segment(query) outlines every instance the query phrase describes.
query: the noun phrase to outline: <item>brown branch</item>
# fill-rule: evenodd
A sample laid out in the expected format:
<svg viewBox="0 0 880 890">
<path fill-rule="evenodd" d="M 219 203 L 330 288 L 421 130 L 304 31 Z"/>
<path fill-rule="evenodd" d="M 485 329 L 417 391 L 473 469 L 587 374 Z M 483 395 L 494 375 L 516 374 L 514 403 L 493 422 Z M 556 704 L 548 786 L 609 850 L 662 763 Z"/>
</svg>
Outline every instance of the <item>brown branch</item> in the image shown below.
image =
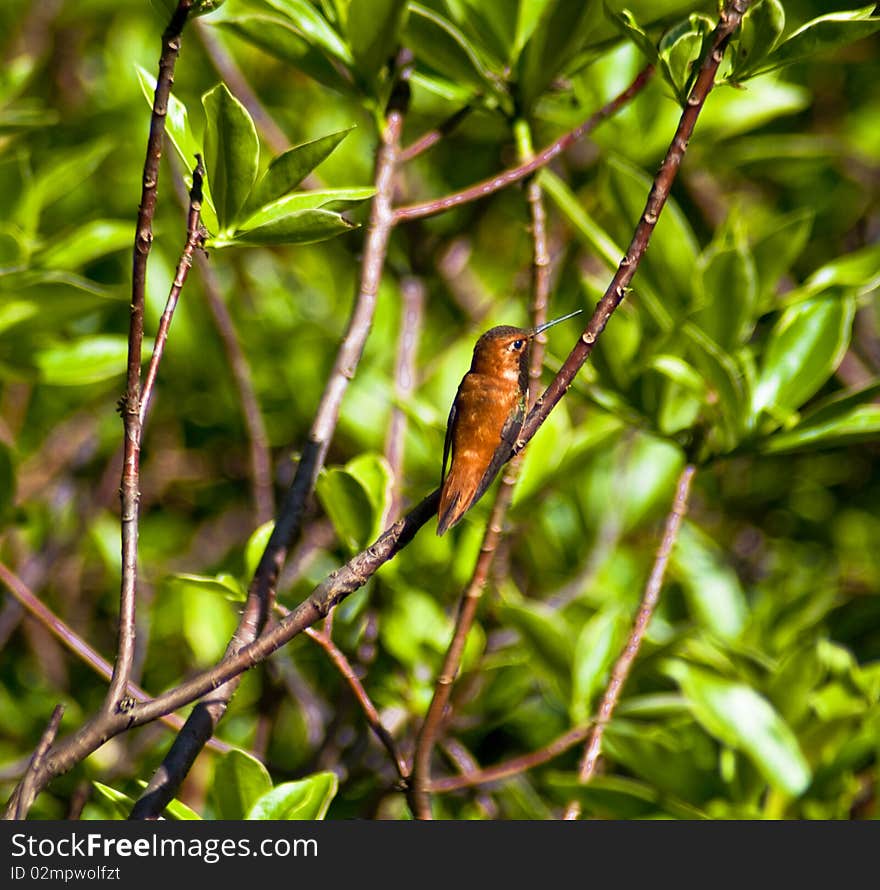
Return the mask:
<svg viewBox="0 0 880 890">
<path fill-rule="evenodd" d="M 600 751 L 604 730 L 612 717 L 624 685 L 639 651 L 641 643 L 659 599 L 669 558 L 687 510 L 691 485 L 696 469 L 694 465 L 688 463 L 680 474 L 672 507 L 666 518 L 664 531 L 633 627 L 625 646 L 614 666 L 600 705 L 596 721 L 588 740 L 579 770 L 579 782 L 586 785 L 594 775 Z M 576 819 L 580 814 L 580 803 L 575 800 L 568 804 L 564 817 L 568 820 Z"/>
<path fill-rule="evenodd" d="M 569 730 L 541 748 L 523 755 L 516 756 L 496 765 L 472 771 L 456 776 L 452 776 L 431 780 L 430 791 L 437 793 L 443 793 L 494 782 L 517 775 L 549 762 L 586 739 L 590 733 L 593 724 L 587 724 Z"/>
<path fill-rule="evenodd" d="M 207 257 L 199 252 L 196 259 L 207 303 L 226 354 L 236 387 L 248 436 L 252 477 L 252 491 L 257 524 L 262 525 L 275 515 L 272 464 L 266 428 L 254 385 L 250 367 L 241 344 L 230 313 L 222 296 L 219 283 Z"/>
<path fill-rule="evenodd" d="M 26 769 L 13 795 L 13 802 L 4 814 L 4 819 L 11 820 L 21 820 L 25 819 L 38 791 L 35 781 L 36 774 L 56 736 L 64 711 L 63 705 L 58 704 L 54 709 L 47 726 L 42 735 Z"/>
<path fill-rule="evenodd" d="M 390 733 L 381 721 L 380 715 L 350 663 L 344 654 L 333 642 L 327 634 L 310 627 L 303 631 L 323 649 L 349 686 L 362 710 L 369 725 L 379 740 L 386 749 L 397 771 L 401 781 L 406 781 L 408 774 L 407 765 Z"/>
<path fill-rule="evenodd" d="M 140 395 L 140 415 L 139 420 L 142 432 L 150 406 L 160 363 L 163 357 L 172 319 L 192 264 L 195 251 L 203 244 L 206 234 L 200 222 L 203 183 L 205 172 L 201 156 L 196 154 L 197 165 L 193 170 L 187 219 L 187 236 L 159 325 L 150 361 Z"/>
<path fill-rule="evenodd" d="M 461 122 L 474 110 L 472 106 L 466 105 L 451 115 L 437 127 L 428 131 L 409 145 L 401 149 L 398 161 L 405 163 L 412 160 L 432 147 L 458 127 Z"/>
<path fill-rule="evenodd" d="M 147 261 L 152 241 L 152 221 L 155 213 L 158 179 L 167 111 L 175 64 L 180 50 L 182 32 L 194 0 L 180 0 L 162 37 L 162 45 L 142 181 L 142 191 L 137 221 L 133 255 L 132 293 L 129 331 L 126 392 L 121 404 L 124 430 L 123 464 L 120 489 L 122 563 L 117 657 L 104 706 L 104 711 L 113 712 L 122 702 L 134 660 L 137 569 L 140 446 L 141 442 L 140 391 L 141 356 L 143 343 Z"/>
<path fill-rule="evenodd" d="M 332 607 L 366 583 L 379 568 L 407 546 L 421 527 L 436 515 L 440 496 L 437 488 L 378 538 L 375 542 L 329 576 L 283 620 L 236 653 L 225 657 L 219 664 L 149 702 L 135 704 L 124 714 L 117 711 L 101 714 L 51 748 L 37 773 L 37 790 L 100 747 L 105 741 L 133 726 L 142 725 L 195 700 L 252 667 L 327 614 Z M 633 244 L 575 348 L 556 377 L 528 415 L 516 451 L 521 451 L 535 434 L 557 402 L 564 395 L 624 293 L 620 278 L 630 281 L 642 257 L 657 216 L 661 212 L 693 127 L 711 86 L 727 40 L 739 24 L 748 2 L 733 0 L 723 12 L 709 55 L 704 63 L 677 130 L 670 153 L 656 177 L 644 216 L 638 225 Z M 276 558 L 273 552 L 263 556 L 272 565 Z M 279 566 L 283 559 L 283 547 L 277 558 Z"/>
<path fill-rule="evenodd" d="M 653 73 L 653 66 L 648 64 L 625 90 L 577 127 L 562 136 L 529 159 L 511 168 L 464 189 L 446 196 L 421 203 L 399 207 L 394 212 L 394 223 L 435 215 L 466 203 L 491 195 L 528 176 L 549 163 L 631 100 L 649 81 Z"/>
<path fill-rule="evenodd" d="M 4 564 L 0 562 L 0 579 L 17 602 L 37 621 L 62 643 L 65 647 L 93 669 L 100 676 L 108 681 L 112 675 L 112 665 L 46 606 L 22 580 Z M 126 688 L 126 693 L 136 700 L 143 702 L 149 701 L 152 697 L 149 693 L 130 680 Z M 171 729 L 178 731 L 183 727 L 183 720 L 175 715 L 169 715 L 159 718 Z M 212 740 L 212 748 L 221 753 L 231 750 L 230 746 L 218 740 Z"/>
<path fill-rule="evenodd" d="M 524 453 L 520 452 L 509 464 L 498 489 L 475 569 L 460 604 L 453 637 L 446 654 L 430 705 L 416 742 L 409 794 L 410 805 L 416 819 L 430 819 L 431 755 L 447 709 L 454 681 L 458 672 L 467 637 L 473 623 L 477 607 L 498 549 L 505 519 L 521 469 Z M 530 212 L 533 247 L 531 303 L 531 323 L 536 328 L 546 320 L 550 283 L 550 263 L 546 229 L 546 217 L 540 185 L 532 180 L 527 191 Z M 532 342 L 529 361 L 529 401 L 534 400 L 539 390 L 546 335 L 541 334 Z M 521 155 L 526 156 L 531 152 L 528 124 L 522 121 L 517 124 Z"/>
</svg>

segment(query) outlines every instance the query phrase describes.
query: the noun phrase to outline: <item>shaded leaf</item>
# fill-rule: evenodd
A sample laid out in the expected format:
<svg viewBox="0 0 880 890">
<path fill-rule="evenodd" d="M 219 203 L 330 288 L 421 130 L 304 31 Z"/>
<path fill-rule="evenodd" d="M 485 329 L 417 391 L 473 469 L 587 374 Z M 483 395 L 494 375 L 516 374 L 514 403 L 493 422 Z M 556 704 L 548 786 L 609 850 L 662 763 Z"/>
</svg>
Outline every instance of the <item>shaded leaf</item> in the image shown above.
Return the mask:
<svg viewBox="0 0 880 890">
<path fill-rule="evenodd" d="M 265 766 L 250 754 L 236 748 L 224 755 L 219 761 L 215 769 L 211 792 L 217 812 L 217 818 L 227 820 L 236 820 L 243 819 L 263 796 L 272 790 L 272 780 Z"/>
<path fill-rule="evenodd" d="M 128 346 L 127 337 L 120 335 L 94 335 L 80 338 L 70 343 L 61 343 L 43 349 L 36 353 L 35 360 L 43 383 L 55 386 L 75 386 L 93 384 L 113 379 L 124 374 L 127 366 Z M 144 342 L 143 360 L 148 361 L 152 344 Z"/>
<path fill-rule="evenodd" d="M 348 6 L 347 36 L 358 69 L 373 82 L 381 69 L 397 51 L 399 34 L 407 12 L 407 0 L 370 0 L 370 2 L 359 2 L 355 1 Z"/>
</svg>

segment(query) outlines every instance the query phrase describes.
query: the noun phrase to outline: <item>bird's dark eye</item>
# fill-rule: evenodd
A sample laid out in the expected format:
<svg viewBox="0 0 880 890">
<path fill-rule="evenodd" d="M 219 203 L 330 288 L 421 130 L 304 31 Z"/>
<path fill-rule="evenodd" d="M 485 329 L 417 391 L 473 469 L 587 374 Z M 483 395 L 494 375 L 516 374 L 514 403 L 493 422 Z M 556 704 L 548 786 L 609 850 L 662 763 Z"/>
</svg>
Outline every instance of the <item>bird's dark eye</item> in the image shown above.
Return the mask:
<svg viewBox="0 0 880 890">
<path fill-rule="evenodd" d="M 524 339 L 516 339 L 512 344 L 513 350 L 521 350 L 524 344 Z"/>
</svg>

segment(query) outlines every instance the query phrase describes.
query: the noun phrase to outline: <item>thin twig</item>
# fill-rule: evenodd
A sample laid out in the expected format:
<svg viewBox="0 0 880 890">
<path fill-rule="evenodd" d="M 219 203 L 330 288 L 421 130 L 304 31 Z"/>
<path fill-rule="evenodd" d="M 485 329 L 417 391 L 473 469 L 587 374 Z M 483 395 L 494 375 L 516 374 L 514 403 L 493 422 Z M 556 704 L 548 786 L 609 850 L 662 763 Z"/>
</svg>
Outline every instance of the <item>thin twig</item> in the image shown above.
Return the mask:
<svg viewBox="0 0 880 890">
<path fill-rule="evenodd" d="M 120 486 L 122 563 L 117 657 L 104 706 L 106 711 L 114 711 L 123 700 L 135 656 L 139 488 L 141 432 L 140 407 L 140 381 L 144 320 L 147 261 L 152 242 L 152 221 L 155 213 L 159 170 L 167 112 L 175 64 L 180 51 L 181 35 L 194 0 L 180 0 L 162 37 L 162 45 L 145 161 L 133 254 L 131 314 L 129 327 L 126 393 L 121 403 L 124 431 L 123 466 Z"/>
<path fill-rule="evenodd" d="M 673 503 L 665 521 L 664 531 L 634 624 L 624 649 L 613 667 L 610 679 L 602 698 L 595 724 L 587 742 L 578 777 L 581 784 L 587 784 L 594 775 L 600 751 L 604 730 L 612 717 L 624 685 L 639 651 L 641 643 L 659 599 L 669 558 L 687 510 L 691 485 L 696 469 L 694 465 L 688 463 L 680 474 Z M 580 804 L 576 799 L 569 803 L 564 816 L 566 820 L 576 819 L 580 814 Z"/>
<path fill-rule="evenodd" d="M 179 260 L 163 313 L 160 320 L 150 361 L 140 395 L 140 424 L 142 429 L 149 411 L 159 367 L 162 360 L 173 316 L 193 262 L 193 255 L 204 241 L 206 234 L 201 225 L 202 188 L 205 172 L 201 156 L 196 154 L 197 164 L 193 170 L 187 218 L 187 234 L 184 247 Z"/>
<path fill-rule="evenodd" d="M 37 793 L 35 785 L 35 776 L 56 736 L 64 711 L 63 704 L 57 704 L 32 756 L 25 772 L 22 776 L 14 793 L 14 806 L 4 814 L 4 818 L 11 820 L 21 820 L 25 819 Z"/>
<path fill-rule="evenodd" d="M 416 204 L 399 207 L 394 211 L 394 223 L 435 215 L 466 203 L 471 202 L 495 193 L 524 178 L 549 163 L 631 100 L 649 81 L 653 73 L 653 65 L 647 65 L 626 89 L 580 125 L 562 136 L 528 160 L 462 190 L 440 198 Z"/>
<path fill-rule="evenodd" d="M 401 149 L 399 159 L 402 164 L 412 160 L 432 147 L 458 127 L 461 122 L 473 111 L 473 106 L 466 105 L 451 115 L 434 129 L 428 131 L 407 146 Z"/>
<path fill-rule="evenodd" d="M 344 654 L 325 633 L 310 627 L 303 631 L 324 650 L 347 683 L 361 708 L 370 727 L 386 749 L 397 771 L 401 781 L 406 781 L 408 774 L 406 762 L 400 753 L 394 740 L 390 733 L 381 721 L 380 715 L 350 663 Z"/>
<path fill-rule="evenodd" d="M 450 776 L 432 780 L 430 790 L 435 793 L 443 793 L 494 782 L 520 774 L 551 761 L 587 738 L 593 726 L 593 723 L 572 728 L 541 748 L 531 752 L 511 758 L 501 763 L 455 776 Z"/>
</svg>

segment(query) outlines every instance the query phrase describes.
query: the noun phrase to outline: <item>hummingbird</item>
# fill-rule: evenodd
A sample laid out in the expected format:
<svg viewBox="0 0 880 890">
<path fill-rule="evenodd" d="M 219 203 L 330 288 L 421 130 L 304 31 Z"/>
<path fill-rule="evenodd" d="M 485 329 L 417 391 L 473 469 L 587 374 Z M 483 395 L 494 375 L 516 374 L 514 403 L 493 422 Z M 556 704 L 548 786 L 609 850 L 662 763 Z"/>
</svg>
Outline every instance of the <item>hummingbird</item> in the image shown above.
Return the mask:
<svg viewBox="0 0 880 890">
<path fill-rule="evenodd" d="M 447 422 L 441 474 L 441 493 L 439 505 L 437 534 L 441 535 L 459 521 L 467 510 L 482 496 L 510 455 L 524 423 L 529 384 L 529 348 L 534 338 L 548 328 L 582 312 L 578 310 L 530 329 L 499 325 L 484 333 L 475 344 L 471 366 L 459 385 Z M 450 453 L 452 458 L 448 476 L 446 470 Z"/>
</svg>

